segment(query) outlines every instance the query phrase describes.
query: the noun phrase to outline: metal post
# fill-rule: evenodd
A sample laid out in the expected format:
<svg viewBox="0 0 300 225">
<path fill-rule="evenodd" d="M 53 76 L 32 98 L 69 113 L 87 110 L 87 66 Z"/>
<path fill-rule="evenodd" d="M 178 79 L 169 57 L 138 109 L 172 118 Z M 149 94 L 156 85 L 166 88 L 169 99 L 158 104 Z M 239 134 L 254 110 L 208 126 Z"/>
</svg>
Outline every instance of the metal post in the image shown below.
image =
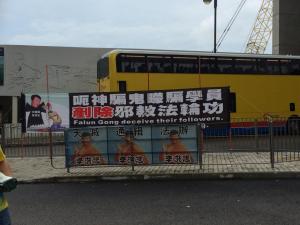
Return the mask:
<svg viewBox="0 0 300 225">
<path fill-rule="evenodd" d="M 49 133 L 49 152 L 51 165 L 54 169 L 55 168 L 53 162 L 53 141 L 52 130 L 50 127 L 48 131 Z"/>
<path fill-rule="evenodd" d="M 217 0 L 214 0 L 214 53 L 215 53 L 217 52 L 216 45 L 217 27 Z"/>
<path fill-rule="evenodd" d="M 228 142 L 229 146 L 229 150 L 233 150 L 232 136 L 232 134 L 231 125 L 229 128 L 229 132 L 228 130 L 229 134 L 228 132 L 229 138 L 229 144 Z"/>
<path fill-rule="evenodd" d="M 134 170 L 134 161 L 135 157 L 134 159 L 133 149 L 132 148 L 133 148 L 133 144 L 131 142 L 130 146 L 131 145 L 130 149 L 131 149 L 131 166 L 133 172 Z"/>
<path fill-rule="evenodd" d="M 130 149 L 131 163 L 132 171 L 134 171 L 135 157 L 133 150 L 133 147 L 134 143 L 133 144 L 134 139 L 134 135 L 133 131 L 131 132 L 130 133 L 130 138 L 131 140 L 130 145 Z"/>
<path fill-rule="evenodd" d="M 25 149 L 24 148 L 24 141 L 25 137 L 24 139 L 25 134 L 23 131 L 21 134 L 21 158 L 24 158 Z"/>
<path fill-rule="evenodd" d="M 202 169 L 203 163 L 202 150 L 203 152 L 203 131 L 201 125 L 202 124 L 197 124 L 197 141 L 198 157 L 198 162 L 200 166 L 200 169 Z"/>
<path fill-rule="evenodd" d="M 68 153 L 67 148 L 65 148 L 65 157 L 66 163 L 67 173 L 70 173 L 70 166 L 71 168 L 70 163 L 70 162 L 72 157 L 68 154 L 69 152 Z M 67 138 L 68 134 L 67 136 L 68 131 L 66 128 L 64 131 L 64 143 L 67 144 Z M 74 161 L 75 159 L 71 160 Z"/>
<path fill-rule="evenodd" d="M 258 134 L 258 122 L 256 118 L 255 120 L 255 147 L 257 152 L 259 147 Z"/>
<path fill-rule="evenodd" d="M 269 123 L 269 142 L 270 154 L 270 158 L 272 170 L 274 167 L 274 156 L 273 141 L 273 128 L 272 119 Z"/>
</svg>

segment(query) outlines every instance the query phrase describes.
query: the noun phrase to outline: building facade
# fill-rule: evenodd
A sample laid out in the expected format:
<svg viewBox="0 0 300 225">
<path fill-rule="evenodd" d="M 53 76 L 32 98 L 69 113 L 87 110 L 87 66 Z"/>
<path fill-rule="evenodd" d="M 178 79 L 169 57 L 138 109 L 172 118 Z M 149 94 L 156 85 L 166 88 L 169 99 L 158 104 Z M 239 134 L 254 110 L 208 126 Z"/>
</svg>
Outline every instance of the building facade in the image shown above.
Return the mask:
<svg viewBox="0 0 300 225">
<path fill-rule="evenodd" d="M 273 0 L 273 54 L 290 55 L 300 55 L 300 0 Z"/>
<path fill-rule="evenodd" d="M 63 47 L 30 46 L 8 45 L 0 45 L 0 124 L 5 123 L 17 123 L 19 119 L 19 105 L 21 93 L 57 93 L 80 92 L 89 92 L 96 91 L 97 85 L 97 62 L 101 56 L 112 49 L 98 48 L 85 48 Z"/>
</svg>

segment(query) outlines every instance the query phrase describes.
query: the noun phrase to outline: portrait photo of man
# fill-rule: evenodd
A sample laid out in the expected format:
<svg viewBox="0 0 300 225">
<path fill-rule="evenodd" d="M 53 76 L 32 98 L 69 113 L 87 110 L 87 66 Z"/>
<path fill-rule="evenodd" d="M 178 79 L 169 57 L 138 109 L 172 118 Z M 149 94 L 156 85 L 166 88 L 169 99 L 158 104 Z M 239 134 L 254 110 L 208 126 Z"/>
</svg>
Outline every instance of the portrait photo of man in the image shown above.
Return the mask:
<svg viewBox="0 0 300 225">
<path fill-rule="evenodd" d="M 177 130 L 171 130 L 169 136 L 169 143 L 165 144 L 162 145 L 162 148 L 159 156 L 159 160 L 162 162 L 169 163 L 191 163 L 193 162 L 193 158 L 191 153 L 182 141 Z"/>
<path fill-rule="evenodd" d="M 26 119 L 27 122 L 26 126 L 27 128 L 36 127 L 46 127 L 48 122 L 47 114 L 46 112 L 46 108 L 44 102 L 42 102 L 41 97 L 40 95 L 32 95 L 31 98 L 31 103 L 26 103 L 25 107 Z"/>
<path fill-rule="evenodd" d="M 138 144 L 134 142 L 134 136 L 132 132 L 128 131 L 126 131 L 122 142 L 117 147 L 117 152 L 115 156 L 115 162 L 117 162 L 121 164 L 128 164 L 132 163 L 137 164 L 142 164 L 146 165 L 150 163 L 144 151 Z"/>
<path fill-rule="evenodd" d="M 84 132 L 81 134 L 80 145 L 75 145 L 74 149 L 73 162 L 74 164 L 81 165 L 91 165 L 102 164 L 106 164 L 106 160 L 104 158 L 101 153 L 101 150 L 96 147 L 95 146 L 92 142 L 92 138 L 90 133 L 88 132 Z"/>
</svg>

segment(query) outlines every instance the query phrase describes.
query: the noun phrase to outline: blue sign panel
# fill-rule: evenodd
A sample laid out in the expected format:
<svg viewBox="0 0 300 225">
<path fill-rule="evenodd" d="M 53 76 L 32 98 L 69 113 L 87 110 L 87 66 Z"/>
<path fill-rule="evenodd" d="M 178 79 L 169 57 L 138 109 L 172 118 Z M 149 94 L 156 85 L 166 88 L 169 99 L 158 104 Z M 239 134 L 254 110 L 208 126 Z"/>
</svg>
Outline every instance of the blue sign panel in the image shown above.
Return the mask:
<svg viewBox="0 0 300 225">
<path fill-rule="evenodd" d="M 129 164 L 133 163 L 139 165 L 147 165 L 152 163 L 151 144 L 151 127 L 143 126 L 137 126 L 132 128 L 124 127 L 112 127 L 108 128 L 108 144 L 110 159 L 110 164 Z"/>
<path fill-rule="evenodd" d="M 152 126 L 152 141 L 154 161 L 156 163 L 178 164 L 178 163 L 182 164 L 189 163 L 194 163 L 198 161 L 197 152 L 197 138 L 196 125 L 170 125 L 166 126 Z"/>
<path fill-rule="evenodd" d="M 198 162 L 197 131 L 196 125 L 156 125 L 154 126 L 131 126 L 109 127 L 94 127 L 75 129 L 66 129 L 65 133 L 66 153 L 66 167 L 90 166 L 99 165 L 139 165 L 162 164 L 192 164 Z"/>
<path fill-rule="evenodd" d="M 73 129 L 69 129 L 65 130 L 66 158 L 66 167 L 79 166 L 90 166 L 95 165 L 108 164 L 109 160 L 108 161 L 107 142 L 107 130 L 104 126 L 100 128 L 91 128 Z"/>
</svg>

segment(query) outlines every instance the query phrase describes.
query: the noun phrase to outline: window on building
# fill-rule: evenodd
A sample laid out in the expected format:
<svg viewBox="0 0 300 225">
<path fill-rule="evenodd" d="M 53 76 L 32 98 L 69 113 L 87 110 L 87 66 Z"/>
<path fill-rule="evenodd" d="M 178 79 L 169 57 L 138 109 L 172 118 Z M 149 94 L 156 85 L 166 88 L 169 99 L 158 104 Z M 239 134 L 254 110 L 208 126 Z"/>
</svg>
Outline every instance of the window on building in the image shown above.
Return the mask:
<svg viewBox="0 0 300 225">
<path fill-rule="evenodd" d="M 215 73 L 216 71 L 216 58 L 212 57 L 201 57 L 200 62 L 200 73 Z"/>
<path fill-rule="evenodd" d="M 267 74 L 267 68 L 268 70 L 267 65 L 267 60 L 265 59 L 258 59 L 257 62 L 257 69 L 258 73 L 263 74 Z"/>
<path fill-rule="evenodd" d="M 218 73 L 229 74 L 235 73 L 234 72 L 234 66 L 233 62 L 234 62 L 232 58 L 219 58 L 221 57 L 217 58 L 217 69 Z"/>
<path fill-rule="evenodd" d="M 136 72 L 143 73 L 147 72 L 146 59 L 147 58 L 143 55 L 133 55 L 135 54 L 129 55 L 123 54 L 119 54 L 117 57 L 117 72 Z"/>
<path fill-rule="evenodd" d="M 300 75 L 300 60 L 292 60 L 290 70 L 291 68 L 291 74 L 298 75 Z"/>
<path fill-rule="evenodd" d="M 290 103 L 290 111 L 292 112 L 296 110 L 295 107 L 295 103 Z"/>
<path fill-rule="evenodd" d="M 127 90 L 127 85 L 126 81 L 118 81 L 119 88 L 119 92 L 121 93 L 125 93 Z"/>
<path fill-rule="evenodd" d="M 257 72 L 256 59 L 238 58 L 237 57 L 234 61 L 235 69 L 235 73 L 240 74 L 256 74 Z"/>
<path fill-rule="evenodd" d="M 199 67 L 198 57 L 188 57 L 175 56 L 177 57 L 173 57 L 173 68 L 175 73 L 199 73 Z"/>
<path fill-rule="evenodd" d="M 99 78 L 103 78 L 109 75 L 109 61 L 108 57 L 106 57 L 101 59 L 100 59 L 97 64 L 97 77 Z"/>
<path fill-rule="evenodd" d="M 148 71 L 151 73 L 173 73 L 172 60 L 173 59 L 169 56 L 149 56 L 147 57 L 148 67 Z"/>
<path fill-rule="evenodd" d="M 281 74 L 286 75 L 290 74 L 290 68 L 291 60 L 280 60 L 280 66 Z"/>
<path fill-rule="evenodd" d="M 277 59 L 268 59 L 267 61 L 266 59 L 267 73 L 270 74 L 274 74 L 274 75 L 282 73 L 280 71 L 280 61 Z"/>
</svg>

